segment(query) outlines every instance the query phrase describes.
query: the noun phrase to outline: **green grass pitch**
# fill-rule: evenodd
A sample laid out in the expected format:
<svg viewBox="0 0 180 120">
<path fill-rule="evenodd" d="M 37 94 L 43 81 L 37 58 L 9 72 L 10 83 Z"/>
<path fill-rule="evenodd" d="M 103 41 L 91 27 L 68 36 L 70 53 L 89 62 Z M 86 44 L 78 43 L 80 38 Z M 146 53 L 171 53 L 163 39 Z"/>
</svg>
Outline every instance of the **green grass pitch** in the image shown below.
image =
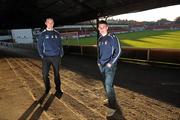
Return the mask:
<svg viewBox="0 0 180 120">
<path fill-rule="evenodd" d="M 180 30 L 164 30 L 162 31 L 148 31 L 136 32 L 126 33 L 116 34 L 120 41 L 121 45 L 121 46 L 126 47 L 130 47 L 147 48 L 180 48 Z M 87 37 L 85 38 L 79 38 L 79 40 L 76 39 L 72 40 L 63 40 L 63 44 L 66 45 L 96 45 L 97 39 L 96 37 Z"/>
</svg>

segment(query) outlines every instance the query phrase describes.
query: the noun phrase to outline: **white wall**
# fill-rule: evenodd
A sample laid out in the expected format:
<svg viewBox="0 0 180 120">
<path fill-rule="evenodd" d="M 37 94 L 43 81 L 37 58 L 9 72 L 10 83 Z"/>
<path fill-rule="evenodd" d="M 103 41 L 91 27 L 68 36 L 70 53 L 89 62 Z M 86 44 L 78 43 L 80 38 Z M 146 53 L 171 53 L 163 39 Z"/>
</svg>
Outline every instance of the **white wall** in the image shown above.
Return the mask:
<svg viewBox="0 0 180 120">
<path fill-rule="evenodd" d="M 33 43 L 33 40 L 32 29 L 13 29 L 12 31 L 11 29 L 12 36 L 16 43 Z"/>
</svg>

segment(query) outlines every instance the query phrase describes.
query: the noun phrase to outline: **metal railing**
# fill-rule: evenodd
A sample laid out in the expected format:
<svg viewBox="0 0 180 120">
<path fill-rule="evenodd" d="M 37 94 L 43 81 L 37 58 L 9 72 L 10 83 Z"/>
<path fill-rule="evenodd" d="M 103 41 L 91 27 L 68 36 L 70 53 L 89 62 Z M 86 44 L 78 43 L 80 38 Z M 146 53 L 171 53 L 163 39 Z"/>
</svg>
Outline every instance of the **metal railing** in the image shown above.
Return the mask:
<svg viewBox="0 0 180 120">
<path fill-rule="evenodd" d="M 123 59 L 136 60 L 148 62 L 157 62 L 171 64 L 175 64 L 180 65 L 180 49 L 173 49 L 155 48 L 131 48 L 123 47 L 122 50 L 121 57 L 122 61 Z M 97 55 L 97 46 L 95 45 L 91 45 L 89 46 L 64 46 L 64 50 L 66 54 L 77 54 L 81 55 L 92 56 L 96 57 Z M 34 44 L 18 44 L 14 43 L 0 42 L 0 46 L 3 46 L 9 48 L 21 48 L 25 49 L 36 50 L 37 48 L 37 44 L 33 43 Z"/>
</svg>

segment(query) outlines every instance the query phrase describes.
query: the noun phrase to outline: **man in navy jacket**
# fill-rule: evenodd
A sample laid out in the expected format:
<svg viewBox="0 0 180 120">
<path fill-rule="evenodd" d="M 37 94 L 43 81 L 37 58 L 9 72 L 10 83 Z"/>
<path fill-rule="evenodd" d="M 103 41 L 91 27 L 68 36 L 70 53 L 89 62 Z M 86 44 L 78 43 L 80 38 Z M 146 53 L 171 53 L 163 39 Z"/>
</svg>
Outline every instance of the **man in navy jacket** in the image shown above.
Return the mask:
<svg viewBox="0 0 180 120">
<path fill-rule="evenodd" d="M 50 88 L 49 73 L 50 68 L 51 64 L 53 66 L 54 74 L 54 80 L 56 87 L 56 95 L 60 96 L 62 95 L 61 86 L 60 86 L 61 84 L 59 72 L 59 68 L 62 55 L 63 57 L 64 51 L 63 53 L 63 48 L 61 40 L 61 37 L 59 32 L 53 29 L 54 24 L 54 20 L 51 18 L 47 18 L 45 22 L 46 27 L 47 26 L 45 30 L 39 35 L 38 40 L 37 46 L 39 54 L 42 59 L 42 68 L 43 78 L 45 85 L 45 89 L 46 87 L 45 93 L 48 94 L 51 87 Z"/>
<path fill-rule="evenodd" d="M 98 24 L 98 29 L 100 33 L 100 36 L 98 40 L 98 58 L 97 63 L 101 73 L 102 74 L 104 79 L 103 78 L 103 83 L 105 90 L 107 98 L 106 101 L 107 101 L 106 105 L 109 105 L 107 106 L 113 109 L 116 109 L 118 104 L 117 105 L 115 93 L 113 85 L 114 78 L 116 70 L 118 58 L 119 58 L 121 51 L 120 44 L 118 38 L 114 35 L 110 33 L 108 33 L 108 26 L 107 22 L 102 20 Z"/>
</svg>

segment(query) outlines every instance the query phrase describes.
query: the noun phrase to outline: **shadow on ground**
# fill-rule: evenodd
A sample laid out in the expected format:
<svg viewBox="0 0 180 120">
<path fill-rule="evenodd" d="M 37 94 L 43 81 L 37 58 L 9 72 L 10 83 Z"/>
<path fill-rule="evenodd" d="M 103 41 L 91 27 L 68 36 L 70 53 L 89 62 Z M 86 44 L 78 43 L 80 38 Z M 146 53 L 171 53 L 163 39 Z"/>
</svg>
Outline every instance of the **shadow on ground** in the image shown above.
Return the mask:
<svg viewBox="0 0 180 120">
<path fill-rule="evenodd" d="M 123 62 L 119 62 L 118 64 L 116 77 L 115 78 L 115 85 L 131 90 L 152 98 L 155 99 L 171 104 L 177 107 L 180 107 L 179 96 L 180 98 L 180 67 L 179 69 L 169 68 L 164 68 L 155 66 L 147 65 L 142 65 Z M 62 63 L 63 67 L 64 67 L 71 70 L 83 75 L 84 76 L 91 78 L 94 80 L 100 80 L 101 78 L 96 62 L 96 58 L 83 56 L 73 55 L 65 55 L 63 59 L 62 58 Z M 36 59 L 39 59 L 38 55 L 36 51 L 20 50 L 4 49 L 0 49 L 0 58 L 5 57 L 3 56 L 10 57 L 20 57 L 24 56 L 28 57 L 32 57 Z"/>
</svg>

